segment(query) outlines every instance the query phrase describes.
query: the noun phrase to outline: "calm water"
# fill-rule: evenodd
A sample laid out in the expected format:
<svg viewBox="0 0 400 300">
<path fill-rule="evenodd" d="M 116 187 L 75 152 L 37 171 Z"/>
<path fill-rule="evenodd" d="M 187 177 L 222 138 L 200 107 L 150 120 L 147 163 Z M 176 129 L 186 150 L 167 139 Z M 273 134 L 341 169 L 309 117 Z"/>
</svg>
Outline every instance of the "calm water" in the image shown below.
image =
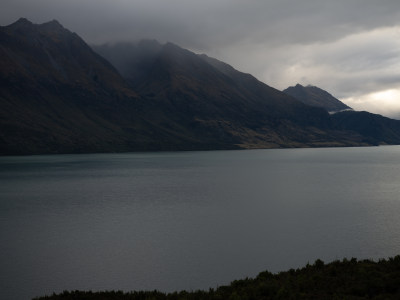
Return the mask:
<svg viewBox="0 0 400 300">
<path fill-rule="evenodd" d="M 124 154 L 65 155 L 0 158 L 0 289 L 3 299 L 27 299 L 37 296 L 65 290 L 117 290 L 158 289 L 162 291 L 204 289 L 226 284 L 235 279 L 254 276 L 267 269 L 274 272 L 302 266 L 319 258 L 328 261 L 345 257 L 378 258 L 400 255 L 400 146 L 370 148 L 302 149 Z"/>
</svg>

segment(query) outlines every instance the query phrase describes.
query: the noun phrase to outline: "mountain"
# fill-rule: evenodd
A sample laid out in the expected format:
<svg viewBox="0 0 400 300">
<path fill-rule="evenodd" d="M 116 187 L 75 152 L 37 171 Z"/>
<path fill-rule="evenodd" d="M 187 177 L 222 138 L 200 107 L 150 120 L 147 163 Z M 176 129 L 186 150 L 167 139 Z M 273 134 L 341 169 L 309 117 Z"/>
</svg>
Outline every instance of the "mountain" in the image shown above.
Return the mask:
<svg viewBox="0 0 400 300">
<path fill-rule="evenodd" d="M 324 90 L 314 86 L 303 86 L 298 84 L 294 87 L 290 87 L 282 92 L 294 97 L 304 103 L 310 105 L 323 108 L 332 114 L 331 117 L 333 127 L 340 131 L 349 131 L 354 132 L 363 136 L 363 141 L 369 144 L 377 145 L 388 144 L 398 144 L 400 140 L 400 121 L 363 111 L 361 112 L 354 111 L 349 107 Z"/>
<path fill-rule="evenodd" d="M 353 134 L 346 134 L 332 130 L 332 125 L 328 113 L 322 109 L 305 105 L 291 97 L 259 81 L 251 75 L 243 73 L 224 63 L 204 55 L 198 55 L 171 43 L 162 45 L 155 41 L 142 41 L 135 44 L 122 44 L 93 46 L 94 50 L 111 62 L 134 89 L 148 102 L 153 103 L 159 117 L 165 126 L 170 126 L 172 130 L 178 130 L 177 126 L 188 129 L 188 133 L 208 143 L 217 143 L 221 146 L 236 145 L 242 148 L 298 147 L 346 145 L 359 144 L 362 138 Z"/>
<path fill-rule="evenodd" d="M 95 151 L 100 146 L 107 150 L 112 149 L 105 144 L 117 142 L 114 136 L 119 130 L 115 131 L 108 112 L 111 102 L 117 102 L 124 98 L 137 98 L 136 94 L 132 92 L 117 71 L 105 60 L 94 52 L 75 34 L 62 27 L 57 21 L 36 25 L 25 19 L 21 19 L 11 25 L 0 28 L 0 121 L 1 125 L 0 138 L 0 154 L 20 154 Z"/>
<path fill-rule="evenodd" d="M 55 20 L 44 24 L 34 24 L 25 19 L 21 19 L 8 26 L 0 27 L 0 154 L 76 153 L 85 152 L 94 152 L 164 150 L 190 148 L 188 140 L 155 125 L 150 118 L 143 119 L 143 111 L 148 111 L 142 100 L 111 64 L 91 49 L 78 35 L 67 30 Z"/>
<path fill-rule="evenodd" d="M 103 45 L 91 48 L 75 33 L 69 31 L 55 20 L 42 24 L 34 24 L 23 18 L 10 25 L 0 27 L 0 155 L 63 153 L 185 150 L 260 148 L 369 145 L 379 143 L 400 143 L 398 135 L 388 135 L 386 130 L 379 131 L 384 135 L 372 138 L 371 134 L 352 125 L 346 118 L 332 117 L 323 109 L 306 105 L 293 98 L 222 62 L 204 55 L 198 55 L 171 43 L 163 44 L 150 40 L 132 44 Z M 382 122 L 384 130 L 393 123 Z"/>
<path fill-rule="evenodd" d="M 305 87 L 299 84 L 295 86 L 289 87 L 283 91 L 285 93 L 308 105 L 318 107 L 325 108 L 328 112 L 333 113 L 345 110 L 351 110 L 351 108 L 343 103 L 339 100 L 334 97 L 329 93 L 315 86 L 309 85 Z"/>
</svg>

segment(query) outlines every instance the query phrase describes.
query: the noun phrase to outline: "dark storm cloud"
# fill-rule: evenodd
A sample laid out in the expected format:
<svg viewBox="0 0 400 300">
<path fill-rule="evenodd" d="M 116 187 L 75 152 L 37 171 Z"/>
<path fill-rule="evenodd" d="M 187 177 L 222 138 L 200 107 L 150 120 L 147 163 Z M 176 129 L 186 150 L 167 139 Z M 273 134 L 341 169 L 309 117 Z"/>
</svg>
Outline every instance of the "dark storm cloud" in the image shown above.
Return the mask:
<svg viewBox="0 0 400 300">
<path fill-rule="evenodd" d="M 400 2 L 396 0 L 338 0 L 334 1 L 322 0 L 210 0 L 199 1 L 179 0 L 63 0 L 2 0 L 0 14 L 1 25 L 6 25 L 21 17 L 25 17 L 36 23 L 56 19 L 69 29 L 76 32 L 90 43 L 99 43 L 119 41 L 131 41 L 143 38 L 155 38 L 162 42 L 169 41 L 198 52 L 205 52 L 229 63 L 239 69 L 253 74 L 270 85 L 282 89 L 297 82 L 319 85 L 337 96 L 349 99 L 400 86 L 399 77 L 400 46 L 399 42 L 400 24 Z"/>
<path fill-rule="evenodd" d="M 214 47 L 212 43 L 234 44 L 239 41 L 282 43 L 311 43 L 317 41 L 327 41 L 338 38 L 350 32 L 398 24 L 400 17 L 398 0 L 340 0 L 334 1 L 312 0 L 221 0 L 217 1 L 159 0 L 136 1 L 122 0 L 111 1 L 97 0 L 70 0 L 66 1 L 54 0 L 2 0 L 1 18 L 5 24 L 23 15 L 40 23 L 50 19 L 57 19 L 68 27 L 81 34 L 90 42 L 102 42 L 118 39 L 136 39 L 146 37 L 156 37 L 190 45 L 203 45 L 203 47 Z"/>
</svg>

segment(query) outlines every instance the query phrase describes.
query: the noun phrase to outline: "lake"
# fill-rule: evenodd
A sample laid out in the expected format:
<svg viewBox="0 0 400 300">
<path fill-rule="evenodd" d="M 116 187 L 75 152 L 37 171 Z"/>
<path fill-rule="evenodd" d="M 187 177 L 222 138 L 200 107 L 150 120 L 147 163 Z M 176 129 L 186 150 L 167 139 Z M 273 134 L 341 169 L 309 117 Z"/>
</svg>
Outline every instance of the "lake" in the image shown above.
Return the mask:
<svg viewBox="0 0 400 300">
<path fill-rule="evenodd" d="M 29 156 L 0 158 L 0 289 L 2 299 L 26 299 L 65 290 L 140 290 L 157 289 L 162 291 L 206 289 L 228 284 L 233 280 L 256 276 L 259 272 L 267 270 L 274 272 L 300 267 L 319 258 L 327 262 L 344 258 L 386 258 L 400 254 L 400 145 L 383 147 L 184 152 Z"/>
</svg>

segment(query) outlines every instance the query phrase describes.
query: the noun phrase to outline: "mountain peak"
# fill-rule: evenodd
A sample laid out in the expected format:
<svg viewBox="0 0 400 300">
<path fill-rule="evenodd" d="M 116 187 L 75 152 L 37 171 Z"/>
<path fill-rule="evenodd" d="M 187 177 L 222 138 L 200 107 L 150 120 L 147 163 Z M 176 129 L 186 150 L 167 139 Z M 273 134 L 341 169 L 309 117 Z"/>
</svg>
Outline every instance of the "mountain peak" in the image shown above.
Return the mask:
<svg viewBox="0 0 400 300">
<path fill-rule="evenodd" d="M 14 23 L 10 25 L 17 24 L 31 24 L 33 23 L 26 18 L 22 17 L 18 19 L 15 23 Z"/>
<path fill-rule="evenodd" d="M 43 33 L 49 34 L 55 34 L 60 35 L 71 34 L 71 32 L 67 29 L 62 26 L 57 20 L 53 19 L 53 20 L 48 22 L 37 25 L 38 30 Z"/>
<path fill-rule="evenodd" d="M 326 91 L 316 86 L 308 85 L 305 87 L 297 83 L 296 86 L 287 88 L 283 92 L 287 94 L 308 105 L 325 108 L 328 112 L 332 113 L 344 110 L 352 109 L 346 105 Z"/>
<path fill-rule="evenodd" d="M 15 22 L 9 25 L 4 27 L 5 30 L 9 32 L 29 32 L 34 33 L 32 32 L 53 33 L 64 33 L 68 32 L 69 34 L 69 31 L 62 26 L 57 20 L 54 20 L 40 24 L 36 24 L 25 18 L 20 18 Z"/>
<path fill-rule="evenodd" d="M 5 27 L 10 28 L 19 28 L 23 27 L 32 26 L 33 24 L 32 22 L 25 18 L 22 17 L 18 19 L 18 20 L 11 24 Z"/>
</svg>

